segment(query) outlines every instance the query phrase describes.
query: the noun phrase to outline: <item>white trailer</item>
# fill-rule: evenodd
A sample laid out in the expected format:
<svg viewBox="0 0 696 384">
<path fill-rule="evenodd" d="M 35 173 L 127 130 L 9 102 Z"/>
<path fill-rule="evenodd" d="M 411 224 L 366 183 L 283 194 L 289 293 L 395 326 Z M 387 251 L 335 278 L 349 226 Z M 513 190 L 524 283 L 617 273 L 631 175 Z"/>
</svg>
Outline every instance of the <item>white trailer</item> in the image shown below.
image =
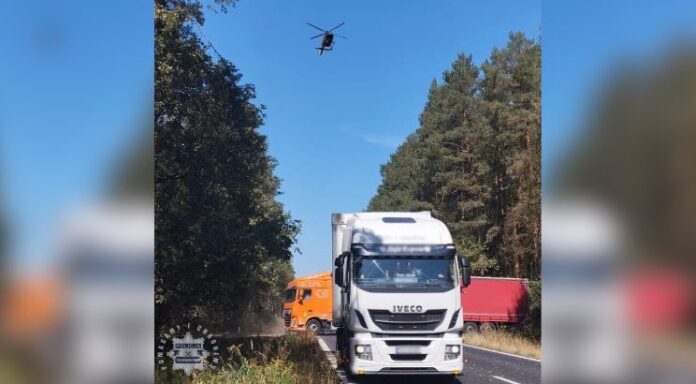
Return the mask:
<svg viewBox="0 0 696 384">
<path fill-rule="evenodd" d="M 470 278 L 468 260 L 457 255 L 450 233 L 442 222 L 431 217 L 430 212 L 372 212 L 368 213 L 336 213 L 332 215 L 333 261 L 333 324 L 336 328 L 338 354 L 346 363 L 350 373 L 358 375 L 387 374 L 423 374 L 456 375 L 462 372 L 463 364 L 461 351 L 463 324 L 460 294 L 462 284 L 468 285 Z"/>
</svg>

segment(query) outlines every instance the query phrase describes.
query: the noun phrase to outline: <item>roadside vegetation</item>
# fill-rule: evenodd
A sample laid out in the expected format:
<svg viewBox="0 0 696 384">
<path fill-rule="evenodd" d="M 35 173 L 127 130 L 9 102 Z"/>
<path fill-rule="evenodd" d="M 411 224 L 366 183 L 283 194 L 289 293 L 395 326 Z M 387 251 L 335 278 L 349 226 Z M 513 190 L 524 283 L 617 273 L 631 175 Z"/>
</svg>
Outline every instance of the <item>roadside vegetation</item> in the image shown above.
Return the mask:
<svg viewBox="0 0 696 384">
<path fill-rule="evenodd" d="M 487 59 L 479 64 L 470 54 L 460 53 L 439 81 L 433 80 L 419 121 L 420 125 L 398 148 L 381 168 L 382 181 L 367 208 L 371 211 L 410 211 L 429 210 L 449 228 L 458 251 L 469 258 L 474 275 L 515 277 L 539 280 L 541 276 L 540 217 L 541 49 L 540 41 L 527 38 L 523 33 L 511 33 L 505 47 L 494 48 Z"/>
<path fill-rule="evenodd" d="M 497 331 L 465 333 L 463 337 L 463 342 L 469 345 L 481 347 L 503 352 L 537 359 L 541 359 L 541 343 L 523 335 L 503 330 L 495 330 Z"/>
<path fill-rule="evenodd" d="M 156 383 L 191 384 L 292 384 L 296 383 L 309 384 L 332 384 L 339 383 L 338 379 L 312 334 L 304 333 L 292 333 L 279 337 L 264 337 L 229 339 L 225 340 L 225 344 L 222 368 L 216 369 L 208 369 L 189 378 L 179 371 L 168 370 L 156 374 Z"/>
<path fill-rule="evenodd" d="M 512 33 L 505 47 L 494 48 L 489 57 L 479 64 L 470 54 L 460 53 L 439 81 L 433 80 L 419 121 L 420 125 L 396 150 L 381 168 L 382 181 L 368 207 L 368 211 L 430 211 L 450 229 L 457 250 L 471 261 L 472 274 L 478 276 L 528 278 L 530 291 L 530 312 L 522 334 L 533 342 L 540 341 L 541 290 L 540 152 L 541 144 L 541 46 L 539 40 L 530 39 L 521 33 Z"/>
<path fill-rule="evenodd" d="M 235 0 L 155 0 L 155 107 L 154 111 L 155 205 L 155 302 L 157 331 L 163 331 L 175 324 L 194 322 L 215 330 L 228 330 L 237 334 L 244 332 L 264 332 L 257 327 L 273 323 L 273 315 L 280 312 L 283 290 L 294 275 L 291 263 L 292 251 L 300 226 L 278 200 L 281 180 L 274 174 L 277 161 L 269 155 L 266 137 L 260 131 L 265 116 L 263 106 L 256 103 L 254 85 L 242 82 L 242 75 L 233 63 L 220 56 L 210 42 L 198 35 L 205 22 L 204 10 L 225 12 L 235 4 Z"/>
</svg>

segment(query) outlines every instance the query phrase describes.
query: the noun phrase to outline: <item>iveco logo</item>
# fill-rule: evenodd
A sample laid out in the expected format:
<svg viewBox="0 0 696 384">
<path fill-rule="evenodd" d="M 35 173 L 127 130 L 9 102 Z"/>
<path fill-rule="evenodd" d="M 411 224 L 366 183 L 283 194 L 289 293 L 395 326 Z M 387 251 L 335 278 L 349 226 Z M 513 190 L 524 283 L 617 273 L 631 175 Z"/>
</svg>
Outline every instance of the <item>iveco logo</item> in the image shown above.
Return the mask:
<svg viewBox="0 0 696 384">
<path fill-rule="evenodd" d="M 393 311 L 391 312 L 412 313 L 418 313 L 423 311 L 423 307 L 420 305 L 394 305 L 393 307 Z"/>
</svg>

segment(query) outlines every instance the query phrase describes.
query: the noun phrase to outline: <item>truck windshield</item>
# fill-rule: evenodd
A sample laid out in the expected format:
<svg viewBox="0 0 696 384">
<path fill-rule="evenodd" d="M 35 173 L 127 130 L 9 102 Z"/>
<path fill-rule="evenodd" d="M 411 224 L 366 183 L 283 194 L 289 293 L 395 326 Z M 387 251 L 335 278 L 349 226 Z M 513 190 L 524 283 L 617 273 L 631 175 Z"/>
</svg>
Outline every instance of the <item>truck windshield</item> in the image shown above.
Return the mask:
<svg viewBox="0 0 696 384">
<path fill-rule="evenodd" d="M 289 288 L 284 291 L 284 300 L 286 303 L 294 301 L 296 296 L 296 288 Z"/>
<path fill-rule="evenodd" d="M 454 288 L 454 258 L 445 256 L 439 257 L 391 256 L 365 256 L 356 258 L 353 263 L 353 280 L 357 286 L 369 291 L 444 291 Z"/>
</svg>

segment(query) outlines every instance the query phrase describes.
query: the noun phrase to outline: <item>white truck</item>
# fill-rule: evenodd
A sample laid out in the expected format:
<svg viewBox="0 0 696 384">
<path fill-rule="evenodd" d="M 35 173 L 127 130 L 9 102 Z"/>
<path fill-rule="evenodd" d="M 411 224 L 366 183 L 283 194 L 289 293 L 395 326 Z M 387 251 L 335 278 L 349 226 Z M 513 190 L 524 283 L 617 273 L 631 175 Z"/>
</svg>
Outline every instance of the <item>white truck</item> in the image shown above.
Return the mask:
<svg viewBox="0 0 696 384">
<path fill-rule="evenodd" d="M 333 268 L 333 324 L 336 328 L 337 344 L 340 359 L 346 362 L 348 373 L 356 375 L 397 374 L 415 374 L 458 375 L 463 370 L 462 341 L 463 322 L 460 293 L 461 287 L 469 284 L 470 274 L 468 260 L 457 255 L 450 233 L 442 222 L 431 217 L 430 212 L 370 212 L 366 213 L 336 213 L 332 215 Z"/>
</svg>

